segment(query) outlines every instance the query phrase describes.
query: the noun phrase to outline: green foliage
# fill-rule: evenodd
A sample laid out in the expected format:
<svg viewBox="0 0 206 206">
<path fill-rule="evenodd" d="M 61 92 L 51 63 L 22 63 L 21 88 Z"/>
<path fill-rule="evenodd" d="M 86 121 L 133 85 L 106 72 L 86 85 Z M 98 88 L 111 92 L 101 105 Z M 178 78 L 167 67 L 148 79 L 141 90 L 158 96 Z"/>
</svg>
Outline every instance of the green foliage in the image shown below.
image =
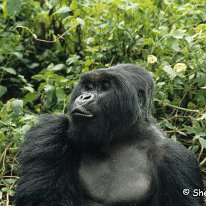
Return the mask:
<svg viewBox="0 0 206 206">
<path fill-rule="evenodd" d="M 160 125 L 172 139 L 177 139 L 194 152 L 201 166 L 204 178 L 206 174 L 206 157 L 205 153 L 206 145 L 206 63 L 206 25 L 205 0 L 174 0 L 170 1 L 152 0 L 103 0 L 99 1 L 83 0 L 23 0 L 2 0 L 0 4 L 0 93 L 0 169 L 1 173 L 0 188 L 0 205 L 12 204 L 16 180 L 16 168 L 18 164 L 16 157 L 21 142 L 26 131 L 35 123 L 35 115 L 49 112 L 60 113 L 65 111 L 72 90 L 81 73 L 101 67 L 106 67 L 125 62 L 138 63 L 153 73 L 156 83 L 156 89 L 153 114 L 157 118 Z"/>
</svg>

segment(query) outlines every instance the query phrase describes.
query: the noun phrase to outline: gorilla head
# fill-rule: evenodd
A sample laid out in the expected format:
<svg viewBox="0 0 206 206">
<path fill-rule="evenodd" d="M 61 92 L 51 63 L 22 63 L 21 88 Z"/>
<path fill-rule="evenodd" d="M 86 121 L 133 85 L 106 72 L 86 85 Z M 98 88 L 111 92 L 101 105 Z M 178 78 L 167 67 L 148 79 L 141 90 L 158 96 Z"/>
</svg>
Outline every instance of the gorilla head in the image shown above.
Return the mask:
<svg viewBox="0 0 206 206">
<path fill-rule="evenodd" d="M 79 140 L 85 147 L 91 151 L 90 146 L 98 147 L 98 145 L 102 147 L 109 143 L 117 136 L 119 137 L 135 123 L 141 123 L 146 121 L 150 121 L 151 115 L 150 115 L 154 84 L 153 80 L 150 74 L 143 69 L 137 66 L 128 64 L 124 64 L 106 69 L 101 69 L 83 74 L 80 79 L 79 83 L 74 90 L 71 99 L 69 106 L 69 111 L 71 114 L 71 118 L 74 128 L 78 128 L 79 134 Z"/>
</svg>

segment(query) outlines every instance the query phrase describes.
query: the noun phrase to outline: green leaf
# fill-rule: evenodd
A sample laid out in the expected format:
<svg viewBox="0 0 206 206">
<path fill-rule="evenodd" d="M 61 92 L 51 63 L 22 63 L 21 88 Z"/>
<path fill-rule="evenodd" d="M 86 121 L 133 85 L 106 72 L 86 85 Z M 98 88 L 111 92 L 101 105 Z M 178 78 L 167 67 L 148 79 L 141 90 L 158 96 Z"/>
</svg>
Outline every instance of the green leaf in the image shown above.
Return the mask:
<svg viewBox="0 0 206 206">
<path fill-rule="evenodd" d="M 163 69 L 172 79 L 177 76 L 176 72 L 173 70 L 171 66 L 165 65 L 163 68 Z"/>
<path fill-rule="evenodd" d="M 50 85 L 46 85 L 44 88 L 45 91 L 47 92 L 51 90 L 54 90 L 54 86 Z"/>
<path fill-rule="evenodd" d="M 179 51 L 178 52 L 180 51 L 179 43 L 178 39 L 176 39 L 172 37 L 170 38 L 168 38 L 167 42 L 167 46 L 175 51 Z"/>
<path fill-rule="evenodd" d="M 56 65 L 52 68 L 50 69 L 53 71 L 57 71 L 61 70 L 66 66 L 63 64 L 58 64 Z"/>
<path fill-rule="evenodd" d="M 172 36 L 176 39 L 182 39 L 184 36 L 184 32 L 185 34 L 186 30 L 180 29 L 177 30 L 176 29 L 172 30 L 173 31 L 169 34 Z"/>
<path fill-rule="evenodd" d="M 16 15 L 20 12 L 22 5 L 22 0 L 7 0 L 7 8 L 8 16 L 11 16 Z"/>
<path fill-rule="evenodd" d="M 152 44 L 152 39 L 150 38 L 142 38 L 137 41 L 137 45 L 143 46 L 144 45 L 148 45 Z"/>
<path fill-rule="evenodd" d="M 6 72 L 11 74 L 16 75 L 16 71 L 12 68 L 2 67 L 0 68 L 2 69 Z"/>
<path fill-rule="evenodd" d="M 199 120 L 206 120 L 206 113 L 203 113 L 200 118 L 197 119 Z"/>
<path fill-rule="evenodd" d="M 28 102 L 32 102 L 39 98 L 40 94 L 36 93 L 29 93 L 25 96 L 24 100 L 24 104 L 26 104 Z"/>
<path fill-rule="evenodd" d="M 78 61 L 79 58 L 80 60 L 80 56 L 76 55 L 73 55 L 73 56 L 67 59 L 66 62 L 69 66 L 70 65 Z"/>
<path fill-rule="evenodd" d="M 0 97 L 4 95 L 7 91 L 7 88 L 4 86 L 0 85 Z"/>
<path fill-rule="evenodd" d="M 38 81 L 40 81 L 45 80 L 45 79 L 44 75 L 40 74 L 32 76 L 32 79 L 34 79 Z"/>
<path fill-rule="evenodd" d="M 94 39 L 93 37 L 90 37 L 86 39 L 86 44 L 88 44 L 93 43 Z"/>
<path fill-rule="evenodd" d="M 15 192 L 8 187 L 6 187 L 2 188 L 2 191 L 5 192 L 10 196 L 14 196 Z M 15 182 L 17 180 L 13 179 L 11 179 Z"/>
<path fill-rule="evenodd" d="M 78 24 L 79 23 L 83 28 L 85 24 L 84 20 L 78 17 L 77 20 Z"/>
<path fill-rule="evenodd" d="M 5 141 L 6 140 L 6 136 L 2 133 L 0 133 L 0 140 Z"/>
<path fill-rule="evenodd" d="M 24 58 L 23 57 L 23 54 L 19 52 L 13 52 L 11 53 L 20 59 Z"/>
<path fill-rule="evenodd" d="M 65 99 L 65 94 L 63 89 L 59 87 L 57 87 L 56 90 L 56 94 L 58 101 L 58 102 L 66 100 Z"/>
<path fill-rule="evenodd" d="M 185 39 L 189 44 L 191 44 L 193 40 L 193 37 L 191 36 L 186 36 Z"/>
<path fill-rule="evenodd" d="M 196 134 L 196 130 L 192 127 L 191 126 L 183 125 L 186 130 L 189 134 Z"/>
<path fill-rule="evenodd" d="M 12 106 L 14 113 L 19 115 L 22 111 L 23 109 L 23 101 L 21 100 L 16 99 L 16 101 L 15 99 L 12 103 Z"/>
<path fill-rule="evenodd" d="M 171 124 L 173 123 L 167 122 L 165 125 L 166 127 L 170 129 L 174 129 L 175 127 Z"/>
<path fill-rule="evenodd" d="M 27 66 L 31 69 L 33 69 L 39 66 L 39 63 L 31 63 L 33 64 Z"/>
<path fill-rule="evenodd" d="M 200 125 L 198 121 L 194 118 L 192 118 L 192 122 L 194 126 L 194 127 L 198 134 L 199 133 L 203 131 L 203 130 Z"/>
<path fill-rule="evenodd" d="M 62 7 L 59 9 L 54 13 L 53 14 L 53 15 L 56 14 L 66 13 L 71 11 L 70 7 L 66 6 L 65 6 L 63 7 Z"/>
<path fill-rule="evenodd" d="M 76 10 L 78 8 L 78 4 L 77 1 L 72 1 L 70 5 L 71 10 Z"/>
<path fill-rule="evenodd" d="M 46 102 L 45 100 L 44 105 L 46 108 L 50 108 L 55 102 L 55 90 L 53 86 L 47 85 L 49 86 L 45 88 L 47 91 L 46 98 Z"/>
<path fill-rule="evenodd" d="M 200 86 L 205 86 L 206 78 L 206 74 L 202 72 L 198 72 L 197 75 L 197 79 L 199 87 Z"/>
<path fill-rule="evenodd" d="M 205 148 L 206 148 L 206 140 L 200 137 L 199 140 L 200 144 Z"/>
<path fill-rule="evenodd" d="M 9 178 L 4 180 L 6 181 L 5 182 L 9 183 L 7 184 L 12 184 L 16 182 L 16 179 Z"/>
<path fill-rule="evenodd" d="M 34 89 L 32 87 L 26 86 L 25 85 L 24 89 L 27 90 L 32 93 L 34 92 Z"/>
</svg>

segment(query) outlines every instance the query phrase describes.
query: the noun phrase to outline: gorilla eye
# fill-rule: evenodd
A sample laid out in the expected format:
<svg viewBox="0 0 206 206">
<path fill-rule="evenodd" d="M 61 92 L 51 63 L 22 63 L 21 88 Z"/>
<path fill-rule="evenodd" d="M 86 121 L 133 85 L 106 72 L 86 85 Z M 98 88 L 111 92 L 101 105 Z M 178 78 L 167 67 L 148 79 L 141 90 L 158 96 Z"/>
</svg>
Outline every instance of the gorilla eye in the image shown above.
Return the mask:
<svg viewBox="0 0 206 206">
<path fill-rule="evenodd" d="M 83 85 L 83 89 L 86 91 L 90 91 L 94 89 L 94 85 L 90 82 L 85 82 Z"/>
<path fill-rule="evenodd" d="M 101 81 L 100 85 L 100 89 L 104 91 L 106 91 L 110 89 L 111 87 L 111 82 L 107 80 L 102 80 L 104 81 Z"/>
</svg>

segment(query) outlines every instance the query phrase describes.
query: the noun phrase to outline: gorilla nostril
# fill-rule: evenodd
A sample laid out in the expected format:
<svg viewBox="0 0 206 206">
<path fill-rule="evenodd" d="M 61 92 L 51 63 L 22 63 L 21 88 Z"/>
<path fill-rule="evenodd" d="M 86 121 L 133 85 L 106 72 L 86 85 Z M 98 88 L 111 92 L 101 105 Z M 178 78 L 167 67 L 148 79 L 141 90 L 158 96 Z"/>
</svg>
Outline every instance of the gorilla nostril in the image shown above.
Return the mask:
<svg viewBox="0 0 206 206">
<path fill-rule="evenodd" d="M 94 99 L 94 94 L 90 94 L 86 93 L 87 94 L 83 94 L 78 97 L 77 98 L 75 101 L 77 104 L 78 105 L 82 105 L 86 104 L 90 102 Z"/>
<path fill-rule="evenodd" d="M 87 100 L 91 98 L 93 96 L 89 94 L 84 96 L 83 94 L 82 99 Z"/>
</svg>

